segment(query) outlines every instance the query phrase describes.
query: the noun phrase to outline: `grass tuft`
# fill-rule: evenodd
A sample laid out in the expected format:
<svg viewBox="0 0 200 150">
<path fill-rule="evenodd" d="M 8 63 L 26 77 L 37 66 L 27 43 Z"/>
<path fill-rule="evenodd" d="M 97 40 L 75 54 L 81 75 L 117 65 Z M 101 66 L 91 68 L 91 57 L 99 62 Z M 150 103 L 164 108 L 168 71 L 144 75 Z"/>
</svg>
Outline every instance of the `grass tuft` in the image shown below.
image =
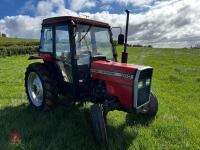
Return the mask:
<svg viewBox="0 0 200 150">
<path fill-rule="evenodd" d="M 200 83 L 200 78 L 197 78 L 196 81 L 198 83 Z"/>
</svg>

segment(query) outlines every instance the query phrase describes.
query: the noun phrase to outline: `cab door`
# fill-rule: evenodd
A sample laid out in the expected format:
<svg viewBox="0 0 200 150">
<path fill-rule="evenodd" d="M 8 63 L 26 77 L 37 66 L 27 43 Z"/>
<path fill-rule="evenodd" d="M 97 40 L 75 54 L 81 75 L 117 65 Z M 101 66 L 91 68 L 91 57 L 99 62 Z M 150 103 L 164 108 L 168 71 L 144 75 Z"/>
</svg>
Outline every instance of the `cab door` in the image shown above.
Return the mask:
<svg viewBox="0 0 200 150">
<path fill-rule="evenodd" d="M 58 60 L 57 63 L 62 71 L 62 74 L 64 78 L 64 81 L 67 82 L 72 83 L 73 81 L 72 75 L 71 72 L 72 67 L 71 62 L 71 58 L 70 45 L 69 38 L 68 25 L 60 25 L 55 27 L 55 47 L 56 59 Z"/>
<path fill-rule="evenodd" d="M 57 61 L 58 62 L 56 62 L 59 67 L 63 77 L 64 82 L 63 85 L 63 90 L 65 94 L 70 94 L 70 95 L 74 93 L 73 82 L 72 64 L 71 59 L 72 55 L 70 48 L 70 39 L 68 25 L 59 25 L 55 26 L 55 53 Z"/>
</svg>

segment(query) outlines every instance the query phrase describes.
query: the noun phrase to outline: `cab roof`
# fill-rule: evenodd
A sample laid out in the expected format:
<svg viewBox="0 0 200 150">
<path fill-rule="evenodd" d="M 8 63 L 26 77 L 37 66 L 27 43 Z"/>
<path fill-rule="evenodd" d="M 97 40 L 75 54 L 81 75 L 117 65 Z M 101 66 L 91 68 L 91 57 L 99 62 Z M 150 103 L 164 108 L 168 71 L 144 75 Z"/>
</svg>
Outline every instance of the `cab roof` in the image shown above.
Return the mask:
<svg viewBox="0 0 200 150">
<path fill-rule="evenodd" d="M 109 28 L 110 27 L 108 23 L 106 23 L 98 21 L 87 19 L 78 17 L 68 16 L 59 16 L 61 17 L 56 17 L 44 19 L 42 25 L 46 25 L 55 24 L 69 22 L 73 21 L 77 24 L 80 23 L 78 24 L 83 24 L 96 26 Z"/>
</svg>

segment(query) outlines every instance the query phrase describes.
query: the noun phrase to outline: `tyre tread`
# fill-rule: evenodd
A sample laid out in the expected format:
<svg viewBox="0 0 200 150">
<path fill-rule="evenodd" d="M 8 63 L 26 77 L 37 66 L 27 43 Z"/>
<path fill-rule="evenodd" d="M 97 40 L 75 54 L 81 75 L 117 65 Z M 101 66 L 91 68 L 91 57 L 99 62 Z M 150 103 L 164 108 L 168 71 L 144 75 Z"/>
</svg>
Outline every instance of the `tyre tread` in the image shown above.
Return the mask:
<svg viewBox="0 0 200 150">
<path fill-rule="evenodd" d="M 40 105 L 42 106 L 37 108 L 37 109 L 46 111 L 55 106 L 56 102 L 55 100 L 58 94 L 58 90 L 56 85 L 57 83 L 57 82 L 54 77 L 54 74 L 50 72 L 44 63 L 41 63 L 37 62 L 29 65 L 26 70 L 25 77 L 25 83 L 26 93 L 31 104 L 34 106 L 31 101 L 29 96 L 28 95 L 28 91 L 27 84 L 28 76 L 30 72 L 36 72 L 38 74 L 42 81 L 44 90 L 44 101 L 43 105 Z"/>
</svg>

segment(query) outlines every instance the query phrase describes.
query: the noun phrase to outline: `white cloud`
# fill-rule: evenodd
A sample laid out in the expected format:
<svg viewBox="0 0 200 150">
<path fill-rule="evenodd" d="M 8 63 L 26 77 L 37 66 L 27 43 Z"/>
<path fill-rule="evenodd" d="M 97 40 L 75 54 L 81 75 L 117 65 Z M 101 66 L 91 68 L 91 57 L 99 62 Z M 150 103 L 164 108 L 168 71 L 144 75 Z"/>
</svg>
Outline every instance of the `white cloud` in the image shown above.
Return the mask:
<svg viewBox="0 0 200 150">
<path fill-rule="evenodd" d="M 152 0 L 102 0 L 103 3 L 107 4 L 118 3 L 124 5 L 132 4 L 133 5 L 138 6 L 142 6 L 150 4 L 150 3 L 154 1 Z"/>
<path fill-rule="evenodd" d="M 38 3 L 36 11 L 38 15 L 46 15 L 50 12 L 52 12 L 53 8 L 53 4 L 51 3 L 46 2 L 48 1 L 42 1 Z"/>
<path fill-rule="evenodd" d="M 2 32 L 6 33 L 5 30 L 6 26 L 5 28 L 5 20 L 0 20 L 0 32 Z"/>
<path fill-rule="evenodd" d="M 106 11 L 111 10 L 112 10 L 112 9 L 111 5 L 102 5 L 100 8 L 100 10 Z"/>
<path fill-rule="evenodd" d="M 195 44 L 195 43 L 200 41 L 200 11 L 199 9 L 200 5 L 200 1 L 193 0 L 189 1 L 185 0 L 173 0 L 167 1 L 157 3 L 156 5 L 151 7 L 151 8 L 148 12 L 137 14 L 130 14 L 129 38 L 129 42 L 137 44 L 151 44 L 160 47 L 185 47 L 190 46 Z M 125 28 L 126 15 L 124 14 L 118 15 L 120 14 L 111 14 L 108 12 L 100 12 L 102 13 L 90 14 L 89 13 L 86 15 L 90 15 L 92 19 L 94 19 L 108 22 L 109 23 L 114 26 L 121 26 Z"/>
<path fill-rule="evenodd" d="M 65 8 L 65 4 L 64 0 L 42 0 L 44 1 L 39 1 L 36 8 L 36 14 L 39 15 L 44 15 L 42 16 L 52 14 L 54 11 L 57 12 L 61 10 L 64 10 Z"/>
<path fill-rule="evenodd" d="M 87 8 L 91 8 L 96 6 L 96 2 L 93 0 L 69 0 L 70 5 L 70 9 L 77 11 Z"/>
<path fill-rule="evenodd" d="M 135 14 L 130 14 L 129 39 L 129 43 L 140 44 L 151 44 L 155 46 L 162 47 L 181 47 L 190 46 L 194 44 L 200 40 L 200 1 L 192 0 L 172 0 L 168 1 L 158 2 L 153 6 L 151 7 L 149 11 L 143 13 Z M 20 15 L 18 16 L 6 17 L 0 20 L 0 31 L 7 33 L 9 36 L 20 37 L 35 38 L 39 38 L 42 19 L 48 17 L 65 15 L 80 16 L 87 15 L 92 19 L 107 22 L 112 26 L 121 26 L 125 30 L 126 17 L 126 13 L 120 14 L 112 14 L 107 11 L 98 12 L 96 13 L 82 12 L 78 13 L 74 11 L 65 8 L 64 1 L 62 0 L 48 0 L 47 3 L 42 3 L 45 1 L 40 1 L 35 7 L 38 11 L 35 17 L 25 16 Z M 117 33 L 113 34 L 117 36 Z M 48 6 L 45 5 L 48 3 Z"/>
<path fill-rule="evenodd" d="M 40 34 L 41 18 L 39 17 L 35 17 L 35 18 L 28 16 L 24 16 L 20 15 L 18 16 L 6 17 L 2 20 L 0 20 L 0 29 L 4 34 L 5 32 L 8 36 L 17 37 L 34 38 L 38 38 Z"/>
<path fill-rule="evenodd" d="M 29 1 L 26 1 L 25 5 L 18 11 L 20 14 L 25 14 L 23 13 L 34 11 L 35 9 L 35 7 L 32 0 L 27 0 Z"/>
</svg>

